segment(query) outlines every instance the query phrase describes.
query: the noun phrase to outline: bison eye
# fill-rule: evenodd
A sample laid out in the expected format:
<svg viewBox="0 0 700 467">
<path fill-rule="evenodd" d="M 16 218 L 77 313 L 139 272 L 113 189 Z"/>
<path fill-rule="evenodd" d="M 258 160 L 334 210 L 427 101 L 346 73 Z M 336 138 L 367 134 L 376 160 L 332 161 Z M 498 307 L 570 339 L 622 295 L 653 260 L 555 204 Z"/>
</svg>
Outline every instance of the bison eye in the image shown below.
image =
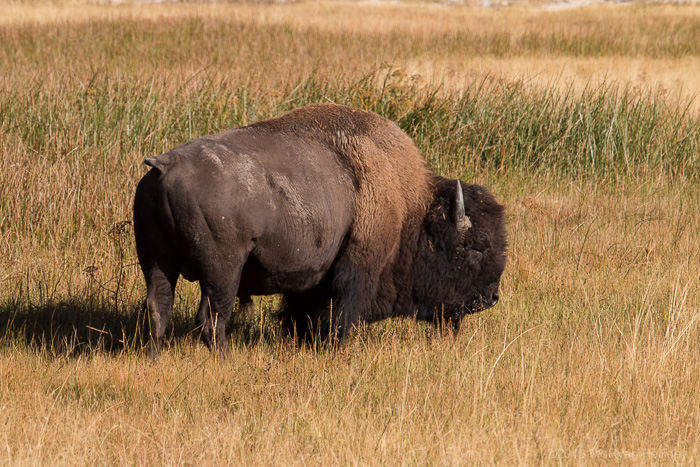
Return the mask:
<svg viewBox="0 0 700 467">
<path fill-rule="evenodd" d="M 490 252 L 490 248 L 488 245 L 479 244 L 470 246 L 470 249 L 483 255 L 487 254 Z"/>
<path fill-rule="evenodd" d="M 483 252 L 479 250 L 475 249 L 469 249 L 469 260 L 474 263 L 480 263 L 483 257 Z"/>
</svg>

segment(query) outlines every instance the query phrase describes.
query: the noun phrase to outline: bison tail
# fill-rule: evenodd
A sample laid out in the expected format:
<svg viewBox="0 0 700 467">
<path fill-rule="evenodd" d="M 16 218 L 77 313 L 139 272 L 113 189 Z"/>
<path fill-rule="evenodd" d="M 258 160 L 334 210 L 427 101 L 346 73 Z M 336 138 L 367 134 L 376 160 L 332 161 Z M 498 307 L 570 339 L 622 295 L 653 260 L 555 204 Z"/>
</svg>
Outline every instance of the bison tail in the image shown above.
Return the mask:
<svg viewBox="0 0 700 467">
<path fill-rule="evenodd" d="M 157 169 L 164 173 L 170 164 L 171 163 L 170 158 L 163 156 L 165 155 L 155 156 L 156 157 L 147 158 L 144 160 L 144 164 Z"/>
</svg>

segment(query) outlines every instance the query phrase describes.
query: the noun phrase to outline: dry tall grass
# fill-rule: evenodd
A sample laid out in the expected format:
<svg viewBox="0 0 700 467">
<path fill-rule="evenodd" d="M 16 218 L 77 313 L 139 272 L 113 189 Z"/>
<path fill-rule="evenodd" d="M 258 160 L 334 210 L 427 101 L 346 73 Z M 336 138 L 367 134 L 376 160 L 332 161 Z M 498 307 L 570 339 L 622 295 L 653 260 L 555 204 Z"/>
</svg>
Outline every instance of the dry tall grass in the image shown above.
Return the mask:
<svg viewBox="0 0 700 467">
<path fill-rule="evenodd" d="M 607 6 L 555 12 L 524 8 L 498 10 L 466 8 L 448 8 L 426 4 L 361 6 L 307 2 L 291 5 L 216 4 L 212 5 L 145 5 L 123 4 L 107 7 L 87 3 L 77 7 L 66 1 L 36 6 L 10 2 L 0 5 L 0 24 L 6 25 L 5 33 L 18 30 L 11 26 L 40 27 L 46 33 L 59 30 L 70 38 L 72 29 L 78 28 L 78 40 L 100 34 L 96 28 L 105 21 L 146 21 L 162 39 L 180 40 L 185 49 L 168 57 L 161 57 L 158 49 L 174 44 L 151 43 L 148 36 L 120 38 L 139 42 L 140 47 L 154 47 L 151 65 L 166 59 L 169 71 L 180 70 L 187 78 L 201 68 L 225 74 L 242 70 L 238 63 L 255 63 L 254 69 L 264 73 L 268 70 L 263 61 L 270 61 L 283 77 L 304 77 L 311 69 L 353 75 L 384 62 L 394 63 L 396 67 L 420 74 L 425 80 L 457 90 L 476 75 L 510 79 L 521 78 L 547 86 L 554 82 L 583 86 L 604 81 L 665 92 L 673 98 L 688 100 L 700 92 L 700 82 L 697 77 L 699 8 L 692 6 Z M 92 67 L 108 65 L 110 57 L 100 57 L 99 49 L 66 60 L 89 60 Z M 10 57 L 17 66 L 36 56 L 30 54 Z M 164 28 L 180 28 L 186 18 L 188 26 L 170 36 L 161 33 Z M 220 41 L 216 38 L 238 35 L 231 28 L 239 30 L 240 42 Z M 17 38 L 11 33 L 3 38 L 9 41 Z M 197 49 L 188 48 L 187 43 L 197 43 Z"/>
<path fill-rule="evenodd" d="M 2 464 L 459 464 L 696 464 L 700 456 L 700 326 L 700 254 L 697 117 L 671 106 L 653 87 L 677 63 L 679 78 L 698 61 L 700 20 L 694 8 L 638 7 L 545 14 L 526 10 L 491 11 L 410 6 L 363 7 L 314 3 L 288 6 L 218 5 L 0 7 L 0 453 Z M 386 322 L 359 330 L 342 348 L 333 351 L 300 349 L 279 337 L 270 313 L 275 299 L 261 299 L 258 311 L 233 328 L 232 357 L 221 362 L 196 343 L 191 317 L 198 298 L 195 284 L 180 283 L 169 347 L 155 365 L 139 353 L 135 313 L 144 292 L 128 223 L 135 184 L 145 170 L 140 160 L 200 135 L 278 113 L 289 107 L 330 98 L 364 105 L 396 117 L 412 133 L 437 171 L 487 185 L 507 207 L 511 248 L 499 306 L 466 319 L 459 336 L 443 335 L 431 326 L 407 321 Z M 603 63 L 631 94 L 627 105 L 615 88 L 586 96 L 580 91 Z M 557 63 L 567 68 L 555 81 L 573 97 L 541 96 L 548 84 L 519 88 L 517 78 L 530 82 L 548 65 L 556 76 Z M 460 119 L 470 108 L 451 93 L 475 82 L 489 82 L 469 119 Z M 398 81 L 362 83 L 382 62 L 393 62 Z M 698 84 L 694 75 L 666 93 L 680 95 Z M 569 105 L 581 115 L 567 123 L 558 114 Z M 651 95 L 630 88 L 639 84 L 650 85 Z M 648 125 L 649 141 L 633 132 Z M 431 83 L 447 83 L 434 96 Z M 638 152 L 620 157 L 617 147 Z M 563 129 L 561 143 L 548 137 Z M 411 79 L 414 68 L 425 76 Z"/>
</svg>

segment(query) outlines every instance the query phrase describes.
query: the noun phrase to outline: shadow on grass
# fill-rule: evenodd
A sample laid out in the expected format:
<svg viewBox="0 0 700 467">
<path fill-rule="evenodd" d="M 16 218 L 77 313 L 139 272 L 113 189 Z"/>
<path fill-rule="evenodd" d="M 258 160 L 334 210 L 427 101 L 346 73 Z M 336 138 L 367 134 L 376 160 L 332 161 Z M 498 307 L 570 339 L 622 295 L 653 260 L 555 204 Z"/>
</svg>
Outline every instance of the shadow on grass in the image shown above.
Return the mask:
<svg viewBox="0 0 700 467">
<path fill-rule="evenodd" d="M 19 345 L 56 355 L 72 355 L 100 351 L 111 353 L 119 353 L 123 351 L 139 351 L 149 348 L 148 327 L 140 306 L 124 307 L 116 310 L 113 304 L 105 303 L 98 299 L 70 299 L 36 305 L 20 304 L 9 302 L 0 304 L 0 347 Z M 171 333 L 177 336 L 183 336 L 192 331 L 192 325 L 188 325 L 182 320 L 174 320 Z"/>
<path fill-rule="evenodd" d="M 123 306 L 116 309 L 113 303 L 107 303 L 100 299 L 83 299 L 73 298 L 37 305 L 8 301 L 0 304 L 0 348 L 18 346 L 57 356 L 62 355 L 81 355 L 98 351 L 113 354 L 125 352 L 146 353 L 150 350 L 149 327 L 140 305 Z M 228 323 L 227 330 L 231 347 L 247 347 L 264 342 L 271 343 L 279 339 L 278 332 L 267 329 L 263 333 L 257 323 L 244 316 L 237 316 Z M 174 310 L 171 322 L 166 332 L 165 352 L 172 345 L 184 341 L 199 342 L 200 335 L 191 316 L 186 316 Z"/>
</svg>

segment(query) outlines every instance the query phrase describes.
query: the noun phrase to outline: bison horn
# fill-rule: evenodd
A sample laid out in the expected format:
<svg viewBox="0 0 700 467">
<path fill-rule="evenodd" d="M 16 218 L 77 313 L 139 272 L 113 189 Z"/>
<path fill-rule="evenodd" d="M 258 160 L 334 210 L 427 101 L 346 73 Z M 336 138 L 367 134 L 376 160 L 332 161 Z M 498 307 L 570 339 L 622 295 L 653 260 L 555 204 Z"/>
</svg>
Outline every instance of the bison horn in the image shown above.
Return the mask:
<svg viewBox="0 0 700 467">
<path fill-rule="evenodd" d="M 461 182 L 458 180 L 455 200 L 453 212 L 453 221 L 462 240 L 464 240 L 467 232 L 472 225 L 470 219 L 465 213 L 464 200 Z"/>
</svg>

